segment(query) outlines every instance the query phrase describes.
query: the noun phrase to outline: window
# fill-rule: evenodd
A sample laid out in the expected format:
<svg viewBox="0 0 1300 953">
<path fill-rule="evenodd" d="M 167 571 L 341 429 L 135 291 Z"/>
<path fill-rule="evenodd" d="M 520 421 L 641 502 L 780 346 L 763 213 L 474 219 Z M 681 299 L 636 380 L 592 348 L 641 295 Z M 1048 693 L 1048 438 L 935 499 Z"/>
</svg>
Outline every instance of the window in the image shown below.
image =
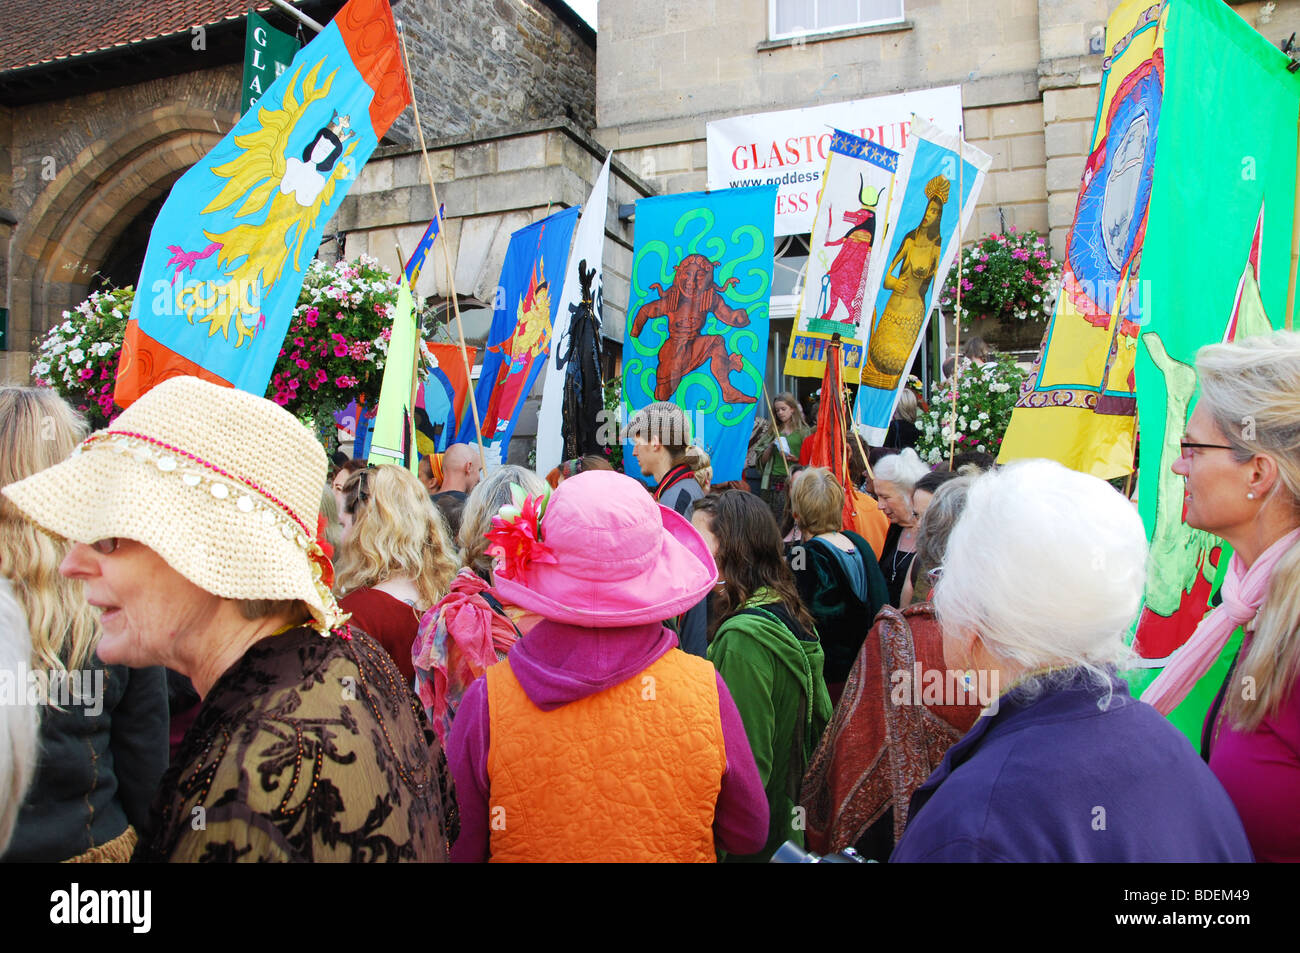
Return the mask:
<svg viewBox="0 0 1300 953">
<path fill-rule="evenodd" d="M 774 40 L 807 34 L 878 25 L 904 21 L 903 0 L 769 0 L 769 37 Z"/>
</svg>

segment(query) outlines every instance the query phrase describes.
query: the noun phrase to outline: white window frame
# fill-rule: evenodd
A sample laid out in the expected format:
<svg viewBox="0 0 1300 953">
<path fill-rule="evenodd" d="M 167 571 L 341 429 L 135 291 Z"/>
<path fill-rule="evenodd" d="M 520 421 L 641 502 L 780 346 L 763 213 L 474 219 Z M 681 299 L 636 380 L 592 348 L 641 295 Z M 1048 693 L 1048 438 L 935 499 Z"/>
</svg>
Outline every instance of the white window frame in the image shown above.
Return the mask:
<svg viewBox="0 0 1300 953">
<path fill-rule="evenodd" d="M 769 40 L 775 41 L 805 36 L 814 36 L 885 25 L 903 23 L 906 19 L 905 0 L 900 0 L 900 10 L 897 18 L 886 18 L 856 23 L 842 24 L 830 27 L 791 31 L 779 34 L 776 29 L 776 7 L 778 0 L 768 0 L 769 17 L 768 32 Z"/>
</svg>

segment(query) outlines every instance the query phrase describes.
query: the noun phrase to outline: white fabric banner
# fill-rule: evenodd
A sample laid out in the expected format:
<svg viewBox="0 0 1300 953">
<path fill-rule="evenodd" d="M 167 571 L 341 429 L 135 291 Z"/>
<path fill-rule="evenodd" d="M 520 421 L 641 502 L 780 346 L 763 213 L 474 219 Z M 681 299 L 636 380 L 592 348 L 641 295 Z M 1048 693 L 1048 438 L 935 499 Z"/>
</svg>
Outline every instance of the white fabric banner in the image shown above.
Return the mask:
<svg viewBox="0 0 1300 953">
<path fill-rule="evenodd" d="M 537 424 L 536 460 L 535 471 L 543 476 L 562 462 L 564 453 L 562 432 L 563 396 L 566 375 L 564 370 L 557 368 L 557 360 L 563 359 L 565 351 L 564 342 L 569 331 L 572 313 L 582 302 L 582 290 L 578 266 L 596 270 L 591 285 L 591 295 L 598 325 L 602 322 L 601 308 L 603 275 L 602 260 L 605 238 L 611 153 L 607 157 L 580 216 L 566 270 L 562 294 L 555 319 Z"/>
<path fill-rule="evenodd" d="M 817 211 L 817 196 L 836 128 L 901 153 L 907 147 L 913 113 L 955 135 L 962 122 L 961 86 L 950 86 L 779 112 L 739 116 L 706 124 L 708 189 L 778 184 L 775 235 L 809 234 L 812 229 Z"/>
</svg>

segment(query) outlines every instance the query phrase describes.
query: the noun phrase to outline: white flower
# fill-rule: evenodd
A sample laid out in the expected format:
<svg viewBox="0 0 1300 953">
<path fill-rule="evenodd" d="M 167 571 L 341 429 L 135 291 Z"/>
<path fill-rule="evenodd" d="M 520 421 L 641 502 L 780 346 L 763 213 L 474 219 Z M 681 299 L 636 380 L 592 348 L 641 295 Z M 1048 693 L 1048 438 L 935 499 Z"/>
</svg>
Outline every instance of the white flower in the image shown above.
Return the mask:
<svg viewBox="0 0 1300 953">
<path fill-rule="evenodd" d="M 976 419 L 969 424 L 969 430 L 972 432 L 979 431 L 981 424 L 980 420 Z"/>
<path fill-rule="evenodd" d="M 83 351 L 79 348 L 74 348 L 68 355 L 68 360 L 74 364 L 79 364 L 83 361 L 85 356 Z"/>
<path fill-rule="evenodd" d="M 44 377 L 49 374 L 51 368 L 49 364 L 44 362 L 38 362 L 33 367 L 33 374 L 39 377 Z"/>
</svg>

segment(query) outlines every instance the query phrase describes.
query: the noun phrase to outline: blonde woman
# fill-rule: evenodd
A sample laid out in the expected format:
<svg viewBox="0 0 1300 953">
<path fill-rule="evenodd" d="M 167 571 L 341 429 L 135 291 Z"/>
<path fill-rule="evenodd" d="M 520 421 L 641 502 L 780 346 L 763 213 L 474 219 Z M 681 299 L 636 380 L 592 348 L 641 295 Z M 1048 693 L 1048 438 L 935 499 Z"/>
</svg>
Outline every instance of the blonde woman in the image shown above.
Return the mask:
<svg viewBox="0 0 1300 953">
<path fill-rule="evenodd" d="M 335 584 L 342 610 L 352 614 L 351 624 L 370 634 L 390 653 L 409 686 L 414 680 L 411 651 L 421 615 L 446 594 L 457 568 L 456 554 L 444 522 L 418 478 L 401 467 L 385 465 L 358 470 L 345 485 L 344 525 L 348 527 L 337 564 Z"/>
<path fill-rule="evenodd" d="M 41 693 L 40 758 L 34 780 L 23 803 L 4 861 L 128 861 L 168 758 L 168 709 L 164 671 L 157 667 L 134 670 L 118 665 L 105 666 L 94 654 L 99 635 L 96 613 L 87 602 L 80 584 L 58 574 L 68 548 L 40 530 L 6 498 L 0 497 L 0 573 L 14 583 L 14 593 L 28 619 L 31 637 L 29 658 L 30 676 L 19 683 L 47 686 Z M 65 460 L 85 433 L 84 422 L 52 390 L 0 387 L 0 486 L 7 486 Z"/>
<path fill-rule="evenodd" d="M 1257 861 L 1300 861 L 1300 425 L 1300 334 L 1280 332 L 1273 335 L 1200 349 L 1196 362 L 1202 395 L 1189 421 L 1173 471 L 1185 479 L 1186 524 L 1219 536 L 1234 549 L 1219 606 L 1209 614 L 1143 697 L 1163 713 L 1171 712 L 1217 658 L 1236 628 L 1245 627 L 1233 667 L 1206 719 L 1202 752 L 1236 806 Z"/>
</svg>

